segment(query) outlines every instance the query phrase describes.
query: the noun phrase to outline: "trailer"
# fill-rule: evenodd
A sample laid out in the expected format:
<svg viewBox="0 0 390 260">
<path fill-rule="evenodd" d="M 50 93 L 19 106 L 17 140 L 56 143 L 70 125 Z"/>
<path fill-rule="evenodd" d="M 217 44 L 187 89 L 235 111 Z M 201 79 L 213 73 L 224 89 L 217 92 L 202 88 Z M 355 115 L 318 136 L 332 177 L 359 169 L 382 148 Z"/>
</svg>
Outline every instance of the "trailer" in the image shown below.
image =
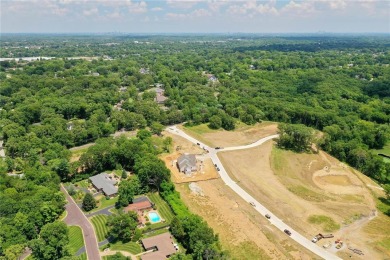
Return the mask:
<svg viewBox="0 0 390 260">
<path fill-rule="evenodd" d="M 319 234 L 313 237 L 311 241 L 314 243 L 315 243 L 324 238 L 332 238 L 335 236 L 332 234 L 326 234 L 324 235 L 320 233 Z"/>
</svg>

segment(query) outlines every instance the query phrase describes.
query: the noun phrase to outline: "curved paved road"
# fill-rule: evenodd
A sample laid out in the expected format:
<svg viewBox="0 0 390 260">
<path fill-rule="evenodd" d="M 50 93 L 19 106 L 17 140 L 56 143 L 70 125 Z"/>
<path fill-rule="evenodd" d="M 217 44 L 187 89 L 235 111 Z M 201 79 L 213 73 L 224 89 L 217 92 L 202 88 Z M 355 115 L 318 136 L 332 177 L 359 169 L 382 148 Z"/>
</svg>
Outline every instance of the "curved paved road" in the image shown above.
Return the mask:
<svg viewBox="0 0 390 260">
<path fill-rule="evenodd" d="M 286 229 L 290 230 L 292 234 L 290 237 L 302 246 L 309 250 L 315 254 L 325 259 L 335 259 L 340 260 L 340 258 L 313 243 L 308 239 L 303 236 L 283 222 L 283 221 L 273 214 L 243 189 L 235 182 L 230 178 L 218 157 L 217 153 L 221 151 L 228 151 L 251 148 L 262 144 L 265 142 L 277 137 L 279 135 L 274 135 L 263 138 L 254 143 L 248 145 L 235 147 L 229 147 L 217 150 L 206 145 L 192 137 L 187 134 L 175 126 L 171 126 L 165 130 L 169 132 L 180 136 L 194 143 L 199 143 L 201 148 L 202 147 L 209 151 L 209 155 L 213 162 L 213 164 L 217 164 L 220 169 L 219 173 L 222 179 L 225 183 L 229 187 L 245 200 L 249 202 L 253 202 L 255 205 L 254 209 L 264 216 L 266 214 L 271 215 L 270 223 L 276 227 L 283 232 Z"/>
<path fill-rule="evenodd" d="M 69 225 L 75 225 L 79 226 L 82 230 L 84 241 L 85 246 L 87 254 L 87 258 L 90 260 L 99 260 L 101 259 L 97 241 L 95 233 L 93 227 L 81 210 L 67 192 L 61 183 L 61 190 L 66 196 L 68 202 L 66 206 L 67 213 L 68 213 L 64 220 L 65 223 Z"/>
</svg>

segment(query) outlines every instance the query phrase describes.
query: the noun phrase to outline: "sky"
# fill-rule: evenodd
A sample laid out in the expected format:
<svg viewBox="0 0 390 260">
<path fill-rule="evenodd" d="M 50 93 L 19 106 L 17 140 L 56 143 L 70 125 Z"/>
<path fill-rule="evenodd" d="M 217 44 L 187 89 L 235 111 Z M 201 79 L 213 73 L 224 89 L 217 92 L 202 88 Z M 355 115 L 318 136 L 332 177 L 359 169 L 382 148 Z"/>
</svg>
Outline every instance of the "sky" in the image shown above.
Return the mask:
<svg viewBox="0 0 390 260">
<path fill-rule="evenodd" d="M 0 0 L 0 33 L 100 33 L 111 32 L 134 33 L 313 33 L 322 32 L 345 33 L 390 33 L 390 0 L 362 0 L 239 0 Z"/>
</svg>

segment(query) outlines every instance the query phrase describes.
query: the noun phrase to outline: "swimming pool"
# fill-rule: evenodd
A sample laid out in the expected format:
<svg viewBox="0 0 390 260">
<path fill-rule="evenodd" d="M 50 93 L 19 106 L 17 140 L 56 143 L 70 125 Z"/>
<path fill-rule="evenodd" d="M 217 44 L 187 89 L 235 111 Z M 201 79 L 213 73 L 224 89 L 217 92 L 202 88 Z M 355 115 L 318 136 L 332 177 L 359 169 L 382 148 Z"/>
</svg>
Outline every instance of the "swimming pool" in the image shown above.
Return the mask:
<svg viewBox="0 0 390 260">
<path fill-rule="evenodd" d="M 156 223 L 161 221 L 161 219 L 159 215 L 155 212 L 150 212 L 148 213 L 149 217 L 151 223 Z"/>
</svg>

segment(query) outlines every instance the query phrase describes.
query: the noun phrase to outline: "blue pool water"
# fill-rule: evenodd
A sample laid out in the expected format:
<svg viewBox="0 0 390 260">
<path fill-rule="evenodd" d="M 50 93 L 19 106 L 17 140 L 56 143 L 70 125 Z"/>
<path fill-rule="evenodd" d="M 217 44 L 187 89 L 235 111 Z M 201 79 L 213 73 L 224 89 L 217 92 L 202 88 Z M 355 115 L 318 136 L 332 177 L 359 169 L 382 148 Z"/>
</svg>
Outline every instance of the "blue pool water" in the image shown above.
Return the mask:
<svg viewBox="0 0 390 260">
<path fill-rule="evenodd" d="M 148 213 L 151 224 L 152 223 L 160 222 L 161 219 L 159 215 L 155 212 L 152 212 Z"/>
</svg>

